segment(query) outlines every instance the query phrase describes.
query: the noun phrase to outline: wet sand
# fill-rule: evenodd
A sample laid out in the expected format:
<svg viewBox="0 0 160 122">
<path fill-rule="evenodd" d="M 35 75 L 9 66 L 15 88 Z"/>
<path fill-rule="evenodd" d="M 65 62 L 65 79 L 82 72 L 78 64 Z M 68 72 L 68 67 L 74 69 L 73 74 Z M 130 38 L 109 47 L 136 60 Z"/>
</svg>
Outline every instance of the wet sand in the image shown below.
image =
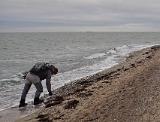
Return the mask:
<svg viewBox="0 0 160 122">
<path fill-rule="evenodd" d="M 68 84 L 56 90 L 55 93 L 57 96 L 54 95 L 45 102 L 45 106 L 36 112 L 32 114 L 25 117 L 18 117 L 17 122 L 26 122 L 24 121 L 34 122 L 38 121 L 45 122 L 82 122 L 90 121 L 101 122 L 131 122 L 160 121 L 160 46 L 155 46 L 153 47 L 144 49 L 133 53 L 122 63 L 111 68 L 98 73 L 92 76 L 89 76 Z"/>
</svg>

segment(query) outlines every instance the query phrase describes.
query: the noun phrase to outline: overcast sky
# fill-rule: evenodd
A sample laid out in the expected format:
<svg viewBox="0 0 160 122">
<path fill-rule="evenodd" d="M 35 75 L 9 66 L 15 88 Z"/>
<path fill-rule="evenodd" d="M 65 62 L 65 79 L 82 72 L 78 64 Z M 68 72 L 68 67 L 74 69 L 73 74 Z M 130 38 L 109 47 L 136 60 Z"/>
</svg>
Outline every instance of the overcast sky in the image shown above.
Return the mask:
<svg viewBox="0 0 160 122">
<path fill-rule="evenodd" d="M 9 31 L 160 31 L 160 0 L 0 0 L 0 32 Z"/>
</svg>

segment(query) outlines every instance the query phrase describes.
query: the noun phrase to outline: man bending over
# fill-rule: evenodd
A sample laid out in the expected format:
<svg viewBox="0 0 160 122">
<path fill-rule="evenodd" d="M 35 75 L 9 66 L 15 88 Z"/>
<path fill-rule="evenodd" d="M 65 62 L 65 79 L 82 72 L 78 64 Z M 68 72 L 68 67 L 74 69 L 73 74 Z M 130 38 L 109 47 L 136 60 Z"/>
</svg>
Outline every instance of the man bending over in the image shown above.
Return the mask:
<svg viewBox="0 0 160 122">
<path fill-rule="evenodd" d="M 36 105 L 42 102 L 43 102 L 40 98 L 39 100 L 40 95 L 43 91 L 43 87 L 41 83 L 42 80 L 46 79 L 46 86 L 50 96 L 52 95 L 51 86 L 51 82 L 50 84 L 51 78 L 51 76 L 56 74 L 58 73 L 58 69 L 56 67 L 49 63 L 41 62 L 40 63 L 36 63 L 30 70 L 27 74 L 25 78 L 25 85 L 22 93 L 20 102 L 19 107 L 23 107 L 27 105 L 27 103 L 25 103 L 26 96 L 33 82 L 34 86 L 35 84 L 36 90 L 34 100 L 34 105 Z"/>
</svg>

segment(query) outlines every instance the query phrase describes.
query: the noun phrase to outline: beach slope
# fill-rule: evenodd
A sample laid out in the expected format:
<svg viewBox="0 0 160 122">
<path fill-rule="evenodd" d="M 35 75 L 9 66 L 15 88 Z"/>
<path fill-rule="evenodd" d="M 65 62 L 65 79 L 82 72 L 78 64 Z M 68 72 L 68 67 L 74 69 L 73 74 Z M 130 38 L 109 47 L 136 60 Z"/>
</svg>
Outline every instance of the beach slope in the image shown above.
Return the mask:
<svg viewBox="0 0 160 122">
<path fill-rule="evenodd" d="M 154 46 L 149 48 L 148 48 L 132 53 L 125 61 L 120 64 L 109 69 L 96 74 L 92 76 L 86 77 L 66 85 L 60 88 L 55 91 L 56 95 L 60 96 L 62 97 L 56 97 L 54 96 L 47 100 L 45 107 L 37 112 L 26 117 L 20 118 L 16 122 L 23 122 L 27 121 L 32 122 L 36 121 L 49 122 L 84 122 L 82 121 L 109 122 L 115 121 L 118 122 L 127 122 L 156 121 L 160 121 L 160 46 Z"/>
</svg>

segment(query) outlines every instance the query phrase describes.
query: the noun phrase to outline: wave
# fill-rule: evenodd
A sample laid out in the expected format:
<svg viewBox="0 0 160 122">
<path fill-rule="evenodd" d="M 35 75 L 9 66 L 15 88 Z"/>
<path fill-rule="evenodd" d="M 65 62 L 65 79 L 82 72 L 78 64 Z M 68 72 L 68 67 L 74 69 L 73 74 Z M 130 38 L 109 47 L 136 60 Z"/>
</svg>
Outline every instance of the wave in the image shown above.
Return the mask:
<svg viewBox="0 0 160 122">
<path fill-rule="evenodd" d="M 87 59 L 93 59 L 102 57 L 106 55 L 105 53 L 98 53 L 91 55 L 83 58 Z"/>
<path fill-rule="evenodd" d="M 62 73 L 60 73 L 54 77 L 54 80 L 52 82 L 55 87 L 56 88 L 57 88 L 64 85 L 66 83 L 91 75 L 103 70 L 111 67 L 118 64 L 122 59 L 124 60 L 126 56 L 128 56 L 130 52 L 141 50 L 141 49 L 153 46 L 154 45 L 125 45 L 110 49 L 106 51 L 107 52 L 93 54 L 87 57 L 83 57 L 86 59 L 92 59 L 101 57 L 105 58 L 101 61 L 92 65 L 86 66 L 76 69 Z"/>
</svg>

